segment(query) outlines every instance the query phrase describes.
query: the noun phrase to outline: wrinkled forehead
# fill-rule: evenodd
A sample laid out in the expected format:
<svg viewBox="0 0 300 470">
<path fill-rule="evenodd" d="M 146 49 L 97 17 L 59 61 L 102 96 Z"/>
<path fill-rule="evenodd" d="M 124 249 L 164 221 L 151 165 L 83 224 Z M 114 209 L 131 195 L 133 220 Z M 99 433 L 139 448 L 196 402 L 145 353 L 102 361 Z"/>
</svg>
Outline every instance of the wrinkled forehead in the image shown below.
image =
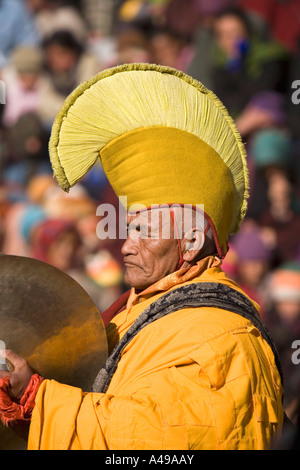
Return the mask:
<svg viewBox="0 0 300 470">
<path fill-rule="evenodd" d="M 171 210 L 169 206 L 165 206 L 167 207 L 162 207 L 150 209 L 139 209 L 135 210 L 131 208 L 127 215 L 127 221 L 132 222 L 138 220 L 141 222 L 149 224 L 153 223 L 154 221 L 157 223 L 160 221 L 165 221 L 170 219 L 171 215 Z"/>
<path fill-rule="evenodd" d="M 158 233 L 164 238 L 182 238 L 187 231 L 197 228 L 203 231 L 205 227 L 205 216 L 204 211 L 190 206 L 174 205 L 170 206 L 166 205 L 144 210 L 130 210 L 127 214 L 127 226 L 134 229 L 137 227 L 150 230 L 152 234 L 158 235 Z"/>
<path fill-rule="evenodd" d="M 139 211 L 133 212 L 132 211 L 127 213 L 127 226 L 134 228 L 135 227 L 139 226 L 153 230 L 157 232 L 161 232 L 164 227 L 173 227 L 173 219 L 171 210 L 167 207 L 163 208 L 159 208 Z"/>
</svg>

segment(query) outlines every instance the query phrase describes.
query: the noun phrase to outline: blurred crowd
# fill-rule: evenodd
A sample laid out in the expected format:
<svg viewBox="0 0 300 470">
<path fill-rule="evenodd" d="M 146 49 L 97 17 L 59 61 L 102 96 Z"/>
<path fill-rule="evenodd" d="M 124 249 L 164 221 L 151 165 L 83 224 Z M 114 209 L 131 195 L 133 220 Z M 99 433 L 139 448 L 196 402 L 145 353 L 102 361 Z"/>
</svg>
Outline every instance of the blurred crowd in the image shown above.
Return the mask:
<svg viewBox="0 0 300 470">
<path fill-rule="evenodd" d="M 247 148 L 251 184 L 248 214 L 240 232 L 230 239 L 230 249 L 223 266 L 227 274 L 243 287 L 246 293 L 261 305 L 261 314 L 271 331 L 280 353 L 285 380 L 285 405 L 292 418 L 296 412 L 300 381 L 300 366 L 292 360 L 292 342 L 300 338 L 300 105 L 300 44 L 300 0 L 80 0 L 74 1 L 52 0 L 0 0 L 0 78 L 2 86 L 2 101 L 0 105 L 0 251 L 9 254 L 28 256 L 45 261 L 70 274 L 85 288 L 102 312 L 126 289 L 122 279 L 121 241 L 112 239 L 100 240 L 96 234 L 97 223 L 96 208 L 102 202 L 118 204 L 99 162 L 80 183 L 67 194 L 60 190 L 52 176 L 47 147 L 52 124 L 57 112 L 67 96 L 77 85 L 105 68 L 124 63 L 148 62 L 175 67 L 201 81 L 221 99 L 235 120 Z"/>
</svg>

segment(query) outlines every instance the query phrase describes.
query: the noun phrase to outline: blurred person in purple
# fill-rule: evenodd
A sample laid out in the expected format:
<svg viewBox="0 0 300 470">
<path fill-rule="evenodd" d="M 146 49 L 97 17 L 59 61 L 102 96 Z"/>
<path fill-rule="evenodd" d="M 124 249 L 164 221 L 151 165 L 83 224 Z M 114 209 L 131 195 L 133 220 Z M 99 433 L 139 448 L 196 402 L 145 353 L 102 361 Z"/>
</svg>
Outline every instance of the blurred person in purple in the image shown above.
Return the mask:
<svg viewBox="0 0 300 470">
<path fill-rule="evenodd" d="M 268 276 L 272 261 L 272 251 L 264 237 L 262 230 L 258 226 L 246 221 L 244 226 L 239 233 L 231 240 L 232 247 L 236 255 L 236 274 L 235 279 L 249 297 L 253 298 L 261 306 L 260 313 L 263 318 L 268 300 L 267 294 Z"/>
<path fill-rule="evenodd" d="M 275 91 L 267 90 L 256 93 L 250 100 L 236 121 L 236 124 L 241 135 L 248 140 L 252 136 L 258 131 L 266 129 L 275 128 L 284 129 L 287 125 L 287 120 L 286 101 L 284 95 Z"/>
</svg>

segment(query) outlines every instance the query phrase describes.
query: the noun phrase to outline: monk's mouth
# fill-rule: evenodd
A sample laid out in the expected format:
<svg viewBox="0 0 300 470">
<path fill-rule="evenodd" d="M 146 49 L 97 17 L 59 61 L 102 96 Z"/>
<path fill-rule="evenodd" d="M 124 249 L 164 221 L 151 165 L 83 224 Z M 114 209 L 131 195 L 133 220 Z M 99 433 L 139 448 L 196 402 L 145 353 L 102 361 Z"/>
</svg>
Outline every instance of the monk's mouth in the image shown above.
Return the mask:
<svg viewBox="0 0 300 470">
<path fill-rule="evenodd" d="M 138 268 L 139 266 L 137 264 L 128 262 L 124 262 L 124 266 L 126 267 L 133 268 L 131 267 L 136 267 Z"/>
</svg>

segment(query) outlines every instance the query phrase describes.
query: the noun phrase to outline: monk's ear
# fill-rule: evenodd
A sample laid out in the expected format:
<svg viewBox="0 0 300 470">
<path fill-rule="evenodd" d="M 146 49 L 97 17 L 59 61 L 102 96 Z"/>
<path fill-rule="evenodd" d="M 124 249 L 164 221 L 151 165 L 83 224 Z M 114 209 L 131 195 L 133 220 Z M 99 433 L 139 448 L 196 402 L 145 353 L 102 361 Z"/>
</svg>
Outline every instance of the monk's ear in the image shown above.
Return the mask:
<svg viewBox="0 0 300 470">
<path fill-rule="evenodd" d="M 186 233 L 183 240 L 183 259 L 186 261 L 192 261 L 203 247 L 205 239 L 205 235 L 204 234 L 201 230 L 197 229 L 192 229 Z"/>
</svg>

